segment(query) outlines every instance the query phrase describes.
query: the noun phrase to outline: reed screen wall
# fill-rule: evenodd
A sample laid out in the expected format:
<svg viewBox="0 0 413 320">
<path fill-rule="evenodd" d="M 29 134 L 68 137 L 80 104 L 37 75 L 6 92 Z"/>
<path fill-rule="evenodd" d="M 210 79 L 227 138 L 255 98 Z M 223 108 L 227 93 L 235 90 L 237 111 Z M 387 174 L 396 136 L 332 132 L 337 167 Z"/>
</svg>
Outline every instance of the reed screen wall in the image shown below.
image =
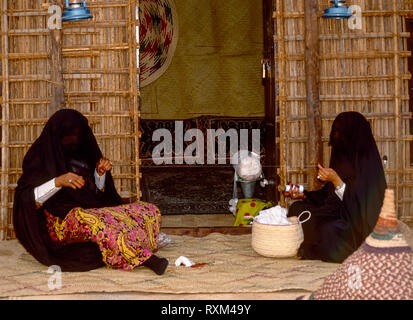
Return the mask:
<svg viewBox="0 0 413 320">
<path fill-rule="evenodd" d="M 49 14 L 43 0 L 0 0 L 1 30 L 1 115 L 1 170 L 0 239 L 10 239 L 14 237 L 12 225 L 12 209 L 15 186 L 20 175 L 24 154 L 39 135 L 53 108 L 56 95 L 63 86 L 64 92 L 62 106 L 78 110 L 87 116 L 104 154 L 114 162 L 113 173 L 116 185 L 123 197 L 140 198 L 139 121 L 139 98 L 137 61 L 136 10 L 139 1 L 121 0 L 91 0 L 87 2 L 94 18 L 89 21 L 64 22 L 61 30 L 60 49 L 56 51 L 56 34 L 52 34 L 47 26 Z M 324 9 L 330 6 L 329 0 L 320 0 L 318 22 L 319 27 L 320 97 L 322 120 L 324 166 L 329 164 L 328 137 L 332 122 L 338 113 L 348 110 L 360 111 L 370 120 L 380 153 L 388 159 L 385 169 L 388 185 L 395 190 L 396 202 L 400 218 L 409 223 L 413 222 L 413 171 L 410 165 L 410 142 L 408 80 L 410 76 L 406 59 L 412 54 L 407 50 L 406 39 L 411 36 L 405 29 L 405 18 L 413 16 L 413 4 L 411 0 L 353 0 L 346 3 L 358 5 L 362 8 L 362 28 L 353 30 L 348 27 L 347 20 L 328 20 L 321 17 Z M 304 53 L 304 0 L 274 0 L 275 49 L 277 97 L 277 125 L 281 131 L 277 143 L 280 149 L 280 175 L 282 184 L 291 181 L 308 185 L 307 122 Z"/>
<path fill-rule="evenodd" d="M 411 36 L 405 29 L 405 19 L 413 14 L 413 3 L 409 0 L 357 0 L 347 1 L 346 5 L 359 5 L 361 9 L 361 29 L 350 29 L 348 20 L 322 19 L 323 10 L 331 6 L 328 0 L 319 1 L 318 27 L 319 33 L 319 80 L 322 127 L 323 158 L 325 167 L 329 164 L 330 149 L 328 143 L 332 122 L 338 113 L 351 110 L 361 112 L 370 121 L 381 156 L 387 156 L 388 162 L 384 165 L 388 186 L 394 189 L 398 212 L 401 220 L 413 222 L 412 208 L 413 190 L 413 171 L 409 161 L 411 135 L 409 128 L 409 103 L 408 80 L 411 76 L 408 70 L 407 60 L 411 53 L 407 51 L 406 39 Z M 278 92 L 278 116 L 277 124 L 280 129 L 279 145 L 280 149 L 280 175 L 282 185 L 288 181 L 308 185 L 308 160 L 305 70 L 304 52 L 305 48 L 304 0 L 294 1 L 277 0 L 273 17 L 276 28 L 275 40 L 276 50 L 275 54 Z"/>
<path fill-rule="evenodd" d="M 1 0 L 1 83 L 2 87 L 1 130 L 1 190 L 0 239 L 14 238 L 12 223 L 12 210 L 14 191 L 21 172 L 22 160 L 29 147 L 40 134 L 45 123 L 54 109 L 63 107 L 75 109 L 83 113 L 88 119 L 104 155 L 112 160 L 114 165 L 112 171 L 116 186 L 123 197 L 140 197 L 139 182 L 139 158 L 138 97 L 139 93 L 137 81 L 138 71 L 137 67 L 136 8 L 138 1 L 114 0 L 98 0 L 86 1 L 94 19 L 62 23 L 62 29 L 54 32 L 61 32 L 56 53 L 61 53 L 61 63 L 52 62 L 54 43 L 47 23 L 52 14 L 42 0 Z M 52 106 L 55 93 L 62 85 L 64 89 L 63 104 Z M 60 75 L 55 73 L 61 69 Z"/>
</svg>

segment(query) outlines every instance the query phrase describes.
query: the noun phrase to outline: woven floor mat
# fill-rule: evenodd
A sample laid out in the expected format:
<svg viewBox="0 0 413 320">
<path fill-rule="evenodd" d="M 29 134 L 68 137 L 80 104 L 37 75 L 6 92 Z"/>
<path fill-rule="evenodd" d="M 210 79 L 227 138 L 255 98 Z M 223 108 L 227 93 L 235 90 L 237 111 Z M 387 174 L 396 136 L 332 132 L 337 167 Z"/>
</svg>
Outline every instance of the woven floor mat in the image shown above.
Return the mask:
<svg viewBox="0 0 413 320">
<path fill-rule="evenodd" d="M 260 256 L 254 252 L 251 246 L 251 235 L 226 235 L 218 233 L 214 233 L 202 238 L 184 236 L 171 236 L 175 242 L 159 250 L 157 254 L 169 259 L 169 267 L 164 275 L 158 276 L 151 271 L 144 267 L 139 267 L 132 271 L 113 270 L 105 267 L 87 272 L 63 273 L 61 277 L 61 288 L 52 289 L 60 284 L 56 279 L 56 274 L 48 273 L 48 268 L 42 265 L 26 252 L 16 240 L 4 241 L 0 242 L 0 297 L 3 298 L 95 292 L 104 292 L 108 293 L 129 292 L 168 293 L 172 294 L 183 293 L 222 293 L 273 292 L 298 289 L 311 291 L 319 287 L 325 277 L 334 271 L 338 265 L 319 261 L 301 261 L 294 258 L 282 259 L 268 258 Z M 181 255 L 187 257 L 197 264 L 205 264 L 195 268 L 188 268 L 183 266 L 175 267 L 175 260 Z"/>
</svg>

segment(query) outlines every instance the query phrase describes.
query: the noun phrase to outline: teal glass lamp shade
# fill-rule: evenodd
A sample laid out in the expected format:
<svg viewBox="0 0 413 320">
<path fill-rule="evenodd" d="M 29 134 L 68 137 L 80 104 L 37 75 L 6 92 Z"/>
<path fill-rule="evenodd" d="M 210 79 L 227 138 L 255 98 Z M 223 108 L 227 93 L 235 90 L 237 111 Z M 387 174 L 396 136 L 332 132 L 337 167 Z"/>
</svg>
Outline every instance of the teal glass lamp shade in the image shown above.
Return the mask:
<svg viewBox="0 0 413 320">
<path fill-rule="evenodd" d="M 336 0 L 332 1 L 329 1 L 335 5 L 329 8 L 328 8 L 324 11 L 323 18 L 338 19 L 344 19 L 348 18 L 352 16 L 352 14 L 349 7 L 344 6 L 343 3 L 345 3 L 345 0 Z"/>
<path fill-rule="evenodd" d="M 86 5 L 85 1 L 81 2 L 73 2 L 69 4 L 69 0 L 65 0 L 65 3 L 66 9 L 63 13 L 62 17 L 62 21 L 71 21 L 78 20 L 89 19 L 93 17 L 90 12 L 90 11 Z"/>
</svg>

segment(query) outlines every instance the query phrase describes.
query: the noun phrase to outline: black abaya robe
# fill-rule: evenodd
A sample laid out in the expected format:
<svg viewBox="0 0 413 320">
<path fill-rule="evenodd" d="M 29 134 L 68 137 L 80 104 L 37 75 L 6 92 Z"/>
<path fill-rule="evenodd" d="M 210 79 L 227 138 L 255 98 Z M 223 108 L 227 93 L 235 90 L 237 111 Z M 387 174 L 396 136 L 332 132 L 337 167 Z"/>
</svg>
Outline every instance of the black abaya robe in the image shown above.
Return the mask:
<svg viewBox="0 0 413 320">
<path fill-rule="evenodd" d="M 299 215 L 302 211 L 309 210 L 312 214 L 311 219 L 302 224 L 304 235 L 304 240 L 299 249 L 299 255 L 304 259 L 314 259 L 341 263 L 361 245 L 365 239 L 372 231 L 378 218 L 383 201 L 386 184 L 384 172 L 380 156 L 369 123 L 359 112 L 345 112 L 338 115 L 333 124 L 330 136 L 330 144 L 332 148 L 329 167 L 335 170 L 346 185 L 343 200 L 338 197 L 332 182 L 327 182 L 321 190 L 313 191 L 305 191 L 306 198 L 301 201 L 294 202 L 289 209 L 289 216 Z"/>
<path fill-rule="evenodd" d="M 63 219 L 70 210 L 75 207 L 88 208 L 121 205 L 121 199 L 115 188 L 111 172 L 106 172 L 105 187 L 104 192 L 90 188 L 84 188 L 75 190 L 65 187 L 60 190 L 41 207 L 37 209 L 34 196 L 34 189 L 44 183 L 56 177 L 66 173 L 70 170 L 69 162 L 74 158 L 87 164 L 90 170 L 94 169 L 102 154 L 86 118 L 80 113 L 71 109 L 64 109 L 55 113 L 46 124 L 39 138 L 35 141 L 26 154 L 23 161 L 23 173 L 18 182 L 15 194 L 13 210 L 13 223 L 16 236 L 25 249 L 39 261 L 46 266 L 57 265 L 64 271 L 85 271 L 104 266 L 101 253 L 97 244 L 91 242 L 77 243 L 62 245 L 55 242 L 50 238 L 46 225 L 45 209 L 51 214 Z M 62 138 L 76 135 L 77 143 L 66 145 L 62 143 Z"/>
</svg>

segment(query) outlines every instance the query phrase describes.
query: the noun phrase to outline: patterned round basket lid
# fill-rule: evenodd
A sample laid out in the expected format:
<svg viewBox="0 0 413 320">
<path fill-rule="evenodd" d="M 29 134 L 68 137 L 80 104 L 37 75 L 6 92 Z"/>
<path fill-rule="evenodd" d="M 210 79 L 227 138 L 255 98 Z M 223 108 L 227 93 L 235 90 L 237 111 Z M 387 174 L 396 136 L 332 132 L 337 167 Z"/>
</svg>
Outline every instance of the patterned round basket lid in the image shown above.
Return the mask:
<svg viewBox="0 0 413 320">
<path fill-rule="evenodd" d="M 387 189 L 379 218 L 373 231 L 361 246 L 340 265 L 334 273 L 326 278 L 322 286 L 306 298 L 315 299 L 329 299 L 374 300 L 413 299 L 413 252 L 400 229 L 395 208 L 393 190 Z"/>
<path fill-rule="evenodd" d="M 172 60 L 176 47 L 178 39 L 178 22 L 176 9 L 174 0 L 141 0 L 139 3 L 139 17 L 140 23 L 139 30 L 140 52 L 139 58 L 140 74 L 140 87 L 143 87 L 159 78 L 168 68 Z"/>
</svg>

